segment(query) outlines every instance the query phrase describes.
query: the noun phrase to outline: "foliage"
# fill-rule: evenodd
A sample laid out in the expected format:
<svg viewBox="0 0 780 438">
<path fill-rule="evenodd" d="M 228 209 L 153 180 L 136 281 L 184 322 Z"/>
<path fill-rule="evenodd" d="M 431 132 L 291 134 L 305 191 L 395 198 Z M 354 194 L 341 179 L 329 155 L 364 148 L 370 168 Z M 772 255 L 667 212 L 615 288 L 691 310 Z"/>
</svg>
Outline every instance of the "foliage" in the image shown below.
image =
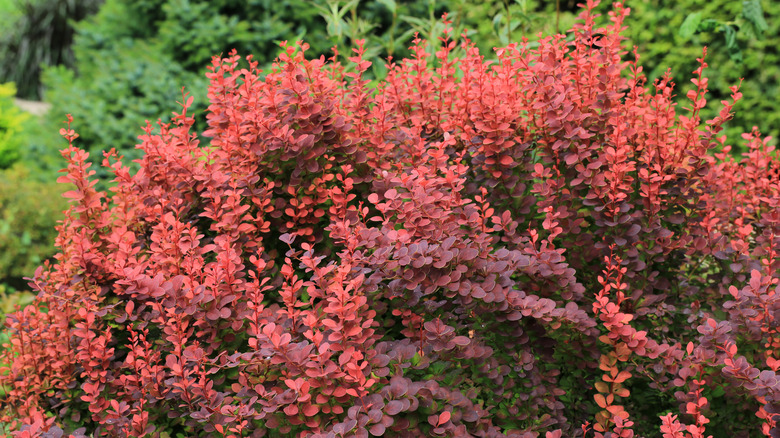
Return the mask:
<svg viewBox="0 0 780 438">
<path fill-rule="evenodd" d="M 0 84 L 0 286 L 22 290 L 27 285 L 23 278 L 32 274 L 36 267 L 55 252 L 53 245 L 56 234 L 55 225 L 66 205 L 60 197 L 61 190 L 53 181 L 45 182 L 39 163 L 46 161 L 46 155 L 28 146 L 36 132 L 41 130 L 37 121 L 16 107 L 14 102 L 15 88 L 13 83 Z M 11 298 L 3 300 L 3 309 L 9 310 L 7 305 L 17 302 L 15 294 Z"/>
<path fill-rule="evenodd" d="M 155 133 L 150 123 L 141 135 L 139 170 L 133 173 L 113 151 L 102 161 L 115 177 L 111 196 L 96 189 L 88 153 L 73 146 L 78 137 L 70 124 L 60 132 L 68 141 L 63 181 L 72 184 L 71 207 L 59 228 L 56 261 L 39 269 L 33 281 L 36 302 L 7 318 L 10 341 L 1 357 L 2 418 L 20 436 L 141 436 L 151 434 L 214 436 L 563 436 L 630 437 L 660 429 L 667 437 L 730 437 L 756 433 L 775 434 L 780 397 L 777 318 L 780 307 L 780 158 L 756 130 L 745 136 L 748 154 L 733 160 L 720 132 L 740 94 L 736 86 L 715 119 L 702 120 L 708 87 L 701 55 L 686 108 L 678 115 L 670 75 L 648 88 L 640 65 L 621 48 L 628 10 L 615 3 L 607 27 L 597 27 L 592 0 L 570 33 L 497 49 L 498 60 L 490 64 L 467 39 L 459 50 L 448 27 L 432 61 L 423 40 L 415 39 L 410 58 L 391 63 L 386 81 L 370 88 L 366 55 L 360 41 L 348 67 L 323 58 L 305 59 L 306 45 L 287 47 L 264 79 L 254 59 L 214 58 L 209 76 L 208 146 L 202 147 L 193 131 L 192 96 L 182 95 L 182 111 Z"/>
<path fill-rule="evenodd" d="M 2 313 L 3 322 L 6 314 L 14 312 L 20 307 L 22 307 L 32 303 L 34 299 L 34 295 L 28 291 L 18 291 L 4 284 L 0 284 L 0 311 Z M 4 331 L 0 336 L 0 340 L 3 344 L 7 343 L 9 339 L 6 333 Z"/>
<path fill-rule="evenodd" d="M 6 283 L 17 289 L 22 289 L 27 285 L 23 278 L 34 272 L 36 268 L 55 253 L 53 243 L 57 234 L 55 227 L 67 205 L 61 197 L 61 188 L 55 183 L 38 181 L 30 175 L 30 171 L 23 163 L 18 163 L 12 167 L 0 171 L 0 283 Z"/>
<path fill-rule="evenodd" d="M 18 291 L 10 287 L 6 284 L 0 284 L 0 313 L 0 323 L 4 323 L 6 314 L 19 310 L 19 308 L 31 304 L 34 300 L 34 295 L 29 291 Z M 6 345 L 10 339 L 6 331 L 0 331 L 0 345 Z M 5 388 L 0 385 L 0 397 L 5 396 Z"/>
<path fill-rule="evenodd" d="M 129 158 L 137 158 L 131 146 L 136 141 L 130 134 L 150 120 L 171 118 L 162 103 L 174 100 L 183 85 L 195 90 L 204 90 L 203 68 L 213 54 L 226 53 L 235 47 L 240 53 L 254 53 L 262 68 L 271 65 L 279 42 L 308 39 L 312 56 L 330 56 L 330 47 L 339 46 L 343 62 L 357 40 L 365 40 L 366 58 L 373 62 L 367 77 L 381 80 L 387 73 L 385 59 L 389 54 L 398 59 L 409 56 L 408 45 L 415 31 L 431 42 L 426 50 L 432 56 L 439 47 L 437 36 L 442 31 L 441 14 L 448 12 L 456 36 L 468 29 L 477 48 L 489 55 L 493 48 L 526 37 L 534 41 L 539 33 L 548 35 L 573 24 L 574 1 L 546 2 L 531 0 L 498 0 L 475 2 L 468 0 L 413 1 L 303 0 L 278 1 L 256 0 L 251 2 L 187 0 L 108 0 L 97 15 L 78 25 L 74 68 L 51 68 L 45 76 L 47 100 L 53 103 L 47 132 L 56 132 L 65 112 L 92 123 L 79 126 L 83 146 L 95 156 L 114 146 Z M 769 135 L 779 136 L 780 113 L 766 96 L 777 95 L 780 76 L 778 53 L 780 30 L 777 20 L 766 20 L 761 13 L 771 17 L 780 14 L 780 4 L 750 2 L 645 0 L 630 5 L 638 11 L 629 18 L 627 35 L 640 43 L 639 51 L 651 82 L 670 68 L 678 75 L 693 70 L 701 47 L 708 44 L 715 68 L 709 73 L 713 97 L 703 115 L 713 118 L 719 101 L 728 97 L 728 89 L 744 77 L 752 85 L 743 89 L 745 109 L 725 127 L 730 138 L 751 130 L 754 122 Z M 205 96 L 195 93 L 196 131 L 205 130 Z M 33 142 L 53 156 L 57 138 L 40 136 Z M 696 32 L 680 34 L 687 17 L 699 17 Z M 760 122 L 741 114 L 763 114 Z M 683 85 L 678 103 L 690 88 Z M 131 99 L 126 106 L 115 103 Z"/>
<path fill-rule="evenodd" d="M 265 0 L 249 2 L 180 0 L 154 0 L 142 1 L 108 0 L 96 15 L 78 25 L 78 34 L 74 46 L 77 69 L 53 68 L 46 71 L 44 79 L 47 89 L 46 98 L 53 106 L 49 116 L 49 131 L 56 132 L 65 113 L 72 113 L 80 120 L 90 120 L 89 124 L 79 127 L 84 147 L 98 157 L 103 151 L 117 146 L 129 159 L 138 158 L 128 146 L 136 143 L 135 131 L 149 120 L 169 120 L 166 103 L 175 100 L 183 86 L 198 90 L 206 89 L 205 67 L 214 54 L 225 53 L 234 48 L 246 53 L 259 53 L 263 62 L 270 63 L 278 49 L 278 40 L 301 38 L 304 32 L 312 39 L 327 44 L 326 36 L 306 29 L 317 18 L 315 9 L 305 7 L 305 1 L 280 2 Z M 205 95 L 194 95 L 196 108 L 206 108 Z M 206 128 L 204 113 L 198 116 L 198 131 Z M 41 139 L 53 151 L 52 140 Z"/>
<path fill-rule="evenodd" d="M 4 17 L 4 20 L 0 21 L 0 31 L 4 32 L 8 32 L 12 27 L 13 23 L 21 16 L 21 12 L 18 7 L 16 0 L 0 0 L 0 16 Z"/>
<path fill-rule="evenodd" d="M 82 74 L 76 77 L 72 71 L 63 67 L 47 70 L 44 81 L 51 87 L 47 97 L 53 104 L 48 116 L 46 128 L 55 132 L 62 124 L 63 105 L 68 105 L 72 111 L 91 123 L 82 128 L 85 145 L 89 145 L 94 155 L 100 157 L 103 149 L 109 149 L 117 145 L 132 145 L 138 142 L 136 130 L 141 127 L 144 120 L 156 120 L 166 112 L 167 103 L 175 99 L 175 93 L 180 93 L 183 83 L 199 88 L 206 88 L 206 78 L 185 71 L 169 58 L 155 49 L 141 42 L 126 39 L 112 44 L 111 49 L 98 52 L 81 52 L 80 47 L 76 46 L 77 59 L 90 59 Z M 138 150 L 124 148 L 129 159 L 138 159 Z M 124 56 L 105 56 L 109 50 L 119 50 Z M 205 99 L 205 95 L 199 95 L 199 103 Z"/>
<path fill-rule="evenodd" d="M 213 55 L 236 49 L 241 53 L 253 53 L 262 68 L 269 67 L 277 53 L 279 42 L 307 39 L 312 56 L 331 56 L 331 47 L 338 47 L 344 62 L 356 40 L 365 40 L 366 58 L 374 63 L 367 77 L 382 78 L 386 75 L 385 60 L 389 55 L 399 59 L 409 55 L 408 47 L 415 31 L 433 41 L 427 50 L 432 55 L 438 48 L 437 36 L 442 30 L 441 15 L 449 11 L 457 34 L 466 29 L 476 30 L 474 40 L 479 48 L 489 53 L 506 34 L 499 22 L 498 33 L 489 25 L 500 10 L 514 26 L 513 40 L 542 29 L 548 33 L 555 31 L 546 22 L 540 9 L 549 13 L 555 10 L 536 1 L 525 1 L 505 7 L 501 1 L 473 4 L 468 0 L 367 2 L 334 0 L 295 0 L 287 1 L 257 0 L 249 2 L 190 0 L 108 0 L 96 15 L 78 24 L 74 49 L 77 68 L 49 68 L 44 75 L 46 99 L 54 105 L 49 114 L 48 132 L 56 132 L 65 113 L 72 113 L 77 120 L 90 122 L 78 126 L 84 148 L 97 156 L 114 146 L 130 159 L 138 157 L 130 146 L 135 143 L 134 131 L 147 120 L 170 119 L 163 103 L 173 101 L 178 95 L 182 86 L 195 90 L 205 89 L 204 69 Z M 193 96 L 197 131 L 202 132 L 206 128 L 205 117 L 206 97 L 196 92 Z M 54 152 L 57 138 L 38 138 L 36 142 Z M 573 23 L 573 14 L 564 10 L 561 25 L 568 26 Z"/>
<path fill-rule="evenodd" d="M 71 46 L 74 33 L 72 22 L 80 20 L 96 11 L 102 0 L 14 0 L 13 13 L 2 17 L 10 22 L 4 24 L 0 40 L 0 82 L 12 81 L 17 84 L 20 97 L 33 98 L 40 98 L 40 74 L 42 65 L 52 66 L 62 64 L 73 67 L 74 62 Z"/>
<path fill-rule="evenodd" d="M 13 98 L 15 94 L 14 84 L 0 84 L 0 285 L 14 289 L 22 289 L 26 284 L 22 277 L 31 275 L 44 260 L 54 254 L 53 242 L 56 235 L 55 225 L 66 205 L 61 199 L 59 187 L 52 182 L 44 182 L 39 179 L 40 170 L 36 165 L 30 164 L 42 158 L 35 155 L 27 146 L 38 126 L 35 120 L 15 106 Z M 15 302 L 14 298 L 3 302 L 7 304 Z M 4 304 L 4 309 L 9 310 Z"/>
<path fill-rule="evenodd" d="M 727 51 L 730 58 L 738 62 L 742 60 L 742 50 L 737 38 L 738 29 L 750 36 L 761 39 L 764 33 L 768 29 L 768 25 L 763 15 L 763 10 L 759 0 L 743 0 L 741 15 L 730 21 L 720 21 L 712 18 L 704 19 L 701 12 L 690 13 L 685 19 L 680 28 L 679 34 L 683 39 L 688 40 L 696 33 L 711 32 L 722 33 Z"/>
<path fill-rule="evenodd" d="M 0 169 L 4 169 L 9 167 L 20 158 L 22 148 L 26 138 L 24 130 L 27 125 L 29 116 L 21 111 L 15 106 L 13 98 L 17 90 L 12 82 L 5 84 L 0 84 Z"/>
<path fill-rule="evenodd" d="M 743 132 L 750 132 L 755 125 L 774 138 L 780 137 L 780 111 L 772 98 L 780 93 L 780 22 L 780 2 L 767 0 L 726 1 L 687 0 L 647 0 L 630 3 L 634 12 L 627 21 L 627 36 L 636 43 L 649 79 L 661 78 L 669 67 L 677 77 L 696 68 L 694 60 L 701 51 L 703 46 L 707 46 L 711 68 L 708 74 L 712 97 L 702 115 L 710 118 L 717 115 L 719 102 L 729 97 L 729 88 L 744 79 L 746 86 L 742 87 L 743 98 L 733 120 L 725 126 L 725 133 L 731 138 L 736 138 Z M 678 102 L 683 103 L 686 93 L 693 87 L 686 81 L 681 83 Z M 735 145 L 736 152 L 744 152 L 739 145 Z"/>
</svg>

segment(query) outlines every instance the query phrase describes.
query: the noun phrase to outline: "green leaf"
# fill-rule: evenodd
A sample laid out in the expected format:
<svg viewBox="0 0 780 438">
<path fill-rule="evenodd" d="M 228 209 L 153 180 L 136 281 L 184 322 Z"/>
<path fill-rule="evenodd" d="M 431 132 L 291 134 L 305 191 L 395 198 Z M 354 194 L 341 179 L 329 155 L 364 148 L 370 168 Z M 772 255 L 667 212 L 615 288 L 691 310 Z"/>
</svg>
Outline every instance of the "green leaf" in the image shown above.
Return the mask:
<svg viewBox="0 0 780 438">
<path fill-rule="evenodd" d="M 742 51 L 738 44 L 735 44 L 733 47 L 727 48 L 728 54 L 730 59 L 736 63 L 741 63 L 743 59 L 743 56 Z"/>
<path fill-rule="evenodd" d="M 732 49 L 737 46 L 736 35 L 736 30 L 730 25 L 724 25 L 722 28 L 726 42 L 726 48 Z"/>
<path fill-rule="evenodd" d="M 427 22 L 419 18 L 411 16 L 403 15 L 400 17 L 402 21 L 406 22 L 412 25 L 419 26 L 423 26 L 427 25 Z"/>
<path fill-rule="evenodd" d="M 679 30 L 679 35 L 685 40 L 689 40 L 696 32 L 698 28 L 699 24 L 702 20 L 702 16 L 701 12 L 695 12 L 688 15 L 682 24 Z"/>
<path fill-rule="evenodd" d="M 500 29 L 503 21 L 503 14 L 499 12 L 499 13 L 494 16 L 492 22 L 494 29 Z"/>
<path fill-rule="evenodd" d="M 763 10 L 759 0 L 744 0 L 743 5 L 742 16 L 749 22 L 752 24 L 755 30 L 757 37 L 761 38 L 764 32 L 768 30 L 768 25 L 764 18 Z"/>
<path fill-rule="evenodd" d="M 397 6 L 395 0 L 378 0 L 378 2 L 386 7 L 392 14 L 396 14 Z"/>
<path fill-rule="evenodd" d="M 697 28 L 697 32 L 712 32 L 720 29 L 722 25 L 720 21 L 713 19 L 707 19 L 700 22 Z"/>
<path fill-rule="evenodd" d="M 346 3 L 340 13 L 340 16 L 343 17 L 347 12 L 351 11 L 356 8 L 359 4 L 360 0 L 350 0 L 350 1 Z"/>
<path fill-rule="evenodd" d="M 29 230 L 25 230 L 22 234 L 20 241 L 21 246 L 28 246 L 31 244 L 32 240 Z"/>
<path fill-rule="evenodd" d="M 415 29 L 408 29 L 403 33 L 399 36 L 395 37 L 395 44 L 396 48 L 405 48 L 409 44 L 412 39 L 414 35 Z"/>
</svg>

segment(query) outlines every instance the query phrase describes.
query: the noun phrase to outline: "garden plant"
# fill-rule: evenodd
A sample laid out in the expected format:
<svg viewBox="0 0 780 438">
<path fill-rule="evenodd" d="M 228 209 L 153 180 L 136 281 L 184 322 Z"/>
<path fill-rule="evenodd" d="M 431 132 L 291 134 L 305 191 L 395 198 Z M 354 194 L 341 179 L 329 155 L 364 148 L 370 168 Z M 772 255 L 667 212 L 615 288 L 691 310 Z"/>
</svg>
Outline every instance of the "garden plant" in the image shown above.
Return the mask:
<svg viewBox="0 0 780 438">
<path fill-rule="evenodd" d="M 387 75 L 386 58 L 402 59 L 409 56 L 408 44 L 415 32 L 428 41 L 426 52 L 432 55 L 440 48 L 441 14 L 448 12 L 454 37 L 468 29 L 472 43 L 491 59 L 492 48 L 528 37 L 531 49 L 538 39 L 571 27 L 578 12 L 577 1 L 513 0 L 255 0 L 243 2 L 228 0 L 0 0 L 0 82 L 16 81 L 17 97 L 43 99 L 53 108 L 37 120 L 29 120 L 15 138 L 25 137 L 19 154 L 1 154 L 19 160 L 15 168 L 0 172 L 2 180 L 20 185 L 19 193 L 0 192 L 0 209 L 8 231 L 0 246 L 0 282 L 12 290 L 24 289 L 24 277 L 54 252 L 54 224 L 60 219 L 59 189 L 53 182 L 61 163 L 62 138 L 56 134 L 66 112 L 78 120 L 79 147 L 99 159 L 104 151 L 114 146 L 133 172 L 141 151 L 133 147 L 145 119 L 170 121 L 171 104 L 185 85 L 193 98 L 194 132 L 202 133 L 206 128 L 207 87 L 206 68 L 212 55 L 236 49 L 242 54 L 252 53 L 260 69 L 268 70 L 278 52 L 278 41 L 304 39 L 311 45 L 306 57 L 328 56 L 336 45 L 347 72 L 354 67 L 347 61 L 357 40 L 365 39 L 363 58 L 373 63 L 364 75 L 372 89 Z M 730 96 L 729 87 L 745 78 L 740 107 L 721 132 L 734 140 L 757 124 L 764 134 L 777 138 L 780 113 L 770 96 L 777 94 L 780 80 L 780 21 L 772 19 L 780 13 L 780 3 L 768 0 L 632 0 L 624 34 L 637 46 L 649 84 L 671 67 L 678 79 L 694 69 L 703 46 L 708 46 L 709 103 L 699 112 L 704 120 L 717 115 L 720 101 Z M 674 102 L 682 105 L 692 84 L 680 79 Z M 96 166 L 98 189 L 105 190 L 110 176 L 106 168 Z M 738 155 L 745 151 L 741 142 L 734 142 L 731 153 Z M 599 4 L 595 12 L 607 13 L 610 3 Z M 453 56 L 464 57 L 460 44 L 452 51 Z M 30 198 L 23 193 L 40 190 L 40 195 Z M 13 303 L 0 299 L 0 307 Z"/>
<path fill-rule="evenodd" d="M 251 56 L 214 57 L 209 75 L 206 145 L 193 129 L 192 97 L 185 91 L 170 123 L 148 124 L 139 137 L 137 172 L 115 150 L 96 157 L 78 148 L 78 119 L 66 118 L 63 181 L 72 204 L 58 230 L 58 253 L 29 279 L 36 301 L 7 317 L 10 341 L 0 356 L 0 422 L 15 437 L 107 436 L 212 437 L 308 436 L 647 437 L 681 438 L 778 436 L 780 345 L 780 158 L 758 129 L 743 135 L 744 155 L 735 159 L 722 132 L 742 94 L 737 83 L 712 120 L 702 120 L 708 88 L 706 50 L 700 55 L 685 106 L 677 108 L 671 72 L 648 84 L 639 57 L 622 35 L 629 9 L 615 2 L 605 18 L 594 13 L 599 1 L 589 0 L 569 34 L 507 44 L 488 62 L 466 35 L 454 35 L 446 17 L 436 53 L 430 54 L 423 39 L 415 37 L 408 58 L 389 60 L 386 79 L 375 85 L 365 76 L 371 67 L 360 41 L 344 66 L 338 56 L 307 59 L 307 43 L 286 44 L 270 71 L 261 72 Z M 90 161 L 99 161 L 114 179 L 109 191 L 99 191 Z"/>
<path fill-rule="evenodd" d="M 68 204 L 60 197 L 61 187 L 53 182 L 49 183 L 36 179 L 25 161 L 28 144 L 36 127 L 33 119 L 14 105 L 13 97 L 16 91 L 13 83 L 0 84 L 0 291 L 0 307 L 10 310 L 6 306 L 15 301 L 6 301 L 7 293 L 25 288 L 26 282 L 23 278 L 28 276 L 48 257 L 54 254 L 53 240 L 57 233 L 54 228 L 59 214 Z M 14 298 L 19 296 L 11 293 Z"/>
</svg>

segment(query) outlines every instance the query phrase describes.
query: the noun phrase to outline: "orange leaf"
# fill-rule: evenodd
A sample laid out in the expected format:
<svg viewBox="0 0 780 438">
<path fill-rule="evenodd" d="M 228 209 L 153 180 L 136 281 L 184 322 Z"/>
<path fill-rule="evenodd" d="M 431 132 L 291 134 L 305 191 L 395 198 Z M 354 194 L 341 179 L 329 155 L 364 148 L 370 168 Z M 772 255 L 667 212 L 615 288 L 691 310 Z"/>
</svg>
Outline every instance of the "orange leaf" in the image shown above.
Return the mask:
<svg viewBox="0 0 780 438">
<path fill-rule="evenodd" d="M 621 371 L 614 379 L 615 384 L 616 383 L 621 383 L 625 381 L 632 376 L 630 372 L 626 371 Z"/>
</svg>

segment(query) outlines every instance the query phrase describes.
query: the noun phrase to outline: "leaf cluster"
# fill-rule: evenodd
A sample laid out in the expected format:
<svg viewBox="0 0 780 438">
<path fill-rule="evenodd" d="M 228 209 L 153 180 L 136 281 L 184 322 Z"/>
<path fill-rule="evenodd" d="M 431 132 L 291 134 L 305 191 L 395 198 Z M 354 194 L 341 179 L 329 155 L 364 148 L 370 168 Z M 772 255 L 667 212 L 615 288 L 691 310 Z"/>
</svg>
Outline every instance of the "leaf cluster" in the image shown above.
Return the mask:
<svg viewBox="0 0 780 438">
<path fill-rule="evenodd" d="M 734 85 L 715 118 L 704 119 L 708 89 L 706 49 L 697 60 L 684 108 L 678 110 L 671 74 L 649 84 L 635 55 L 626 54 L 623 34 L 630 10 L 616 2 L 604 21 L 591 0 L 568 33 L 498 47 L 495 61 L 487 61 L 469 38 L 456 39 L 452 22 L 445 20 L 439 48 L 431 54 L 427 41 L 415 37 L 408 57 L 390 63 L 385 81 L 372 82 L 368 54 L 360 41 L 344 66 L 336 56 L 307 58 L 308 44 L 286 44 L 266 73 L 252 56 L 214 57 L 208 73 L 207 145 L 195 133 L 194 97 L 183 91 L 171 122 L 143 127 L 135 170 L 114 150 L 102 155 L 102 168 L 114 178 L 110 191 L 101 190 L 89 160 L 99 158 L 76 146 L 80 137 L 70 116 L 60 133 L 68 143 L 59 182 L 68 184 L 71 205 L 58 229 L 56 256 L 37 270 L 30 283 L 38 295 L 33 304 L 7 317 L 9 340 L 0 356 L 0 419 L 18 436 L 287 436 L 336 437 L 399 436 L 630 437 L 658 432 L 674 438 L 776 434 L 780 395 L 777 319 L 780 305 L 780 158 L 757 128 L 743 135 L 746 153 L 735 159 L 723 131 L 743 93 Z"/>
</svg>

